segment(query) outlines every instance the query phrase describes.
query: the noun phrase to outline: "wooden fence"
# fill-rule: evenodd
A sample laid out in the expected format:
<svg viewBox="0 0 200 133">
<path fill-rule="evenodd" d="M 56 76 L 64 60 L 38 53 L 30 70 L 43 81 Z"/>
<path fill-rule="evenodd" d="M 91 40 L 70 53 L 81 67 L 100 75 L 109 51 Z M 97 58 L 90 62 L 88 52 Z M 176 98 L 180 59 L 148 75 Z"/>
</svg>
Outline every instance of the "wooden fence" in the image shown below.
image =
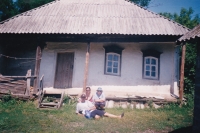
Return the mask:
<svg viewBox="0 0 200 133">
<path fill-rule="evenodd" d="M 1 98 L 5 95 L 10 94 L 12 97 L 17 98 L 24 100 L 28 100 L 31 96 L 31 78 L 36 78 L 36 76 L 31 76 L 31 70 L 28 70 L 26 76 L 6 76 L 0 75 L 0 98 Z"/>
</svg>

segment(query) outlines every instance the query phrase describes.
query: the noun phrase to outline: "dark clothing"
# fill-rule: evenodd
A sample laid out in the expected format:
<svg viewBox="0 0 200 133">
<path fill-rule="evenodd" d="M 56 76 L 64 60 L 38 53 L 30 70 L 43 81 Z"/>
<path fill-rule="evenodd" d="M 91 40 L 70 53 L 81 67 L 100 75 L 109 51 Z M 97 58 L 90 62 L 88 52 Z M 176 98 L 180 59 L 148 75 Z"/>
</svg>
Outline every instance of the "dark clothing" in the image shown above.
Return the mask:
<svg viewBox="0 0 200 133">
<path fill-rule="evenodd" d="M 105 102 L 95 102 L 95 106 L 97 109 L 101 109 L 105 107 Z"/>
<path fill-rule="evenodd" d="M 95 115 L 99 115 L 101 117 L 105 115 L 103 114 L 107 113 L 101 110 L 95 110 L 91 112 L 90 116 L 94 118 L 95 118 Z"/>
</svg>

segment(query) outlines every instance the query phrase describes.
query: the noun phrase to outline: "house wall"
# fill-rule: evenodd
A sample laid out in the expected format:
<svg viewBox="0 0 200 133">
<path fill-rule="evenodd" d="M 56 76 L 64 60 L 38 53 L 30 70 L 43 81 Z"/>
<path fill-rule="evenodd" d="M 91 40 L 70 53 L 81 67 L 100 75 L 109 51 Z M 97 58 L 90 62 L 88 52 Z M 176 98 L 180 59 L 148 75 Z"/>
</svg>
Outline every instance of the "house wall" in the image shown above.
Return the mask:
<svg viewBox="0 0 200 133">
<path fill-rule="evenodd" d="M 5 62 L 5 67 L 3 73 L 3 75 L 16 76 L 25 76 L 28 70 L 31 69 L 32 73 L 32 75 L 34 75 L 35 61 L 36 50 L 37 46 L 37 42 L 31 41 L 27 41 L 24 39 L 23 41 L 19 41 L 19 40 L 15 42 L 9 43 L 6 49 L 6 50 L 5 54 L 10 57 L 14 57 L 17 59 L 11 58 L 5 58 L 4 64 Z M 25 59 L 18 59 L 20 58 L 27 58 Z"/>
<path fill-rule="evenodd" d="M 170 92 L 172 92 L 176 95 L 178 95 L 177 86 L 177 76 L 175 66 L 175 62 L 177 59 L 175 47 L 175 43 L 147 43 L 149 44 L 141 43 L 114 43 L 124 48 L 122 52 L 121 76 L 113 76 L 104 74 L 104 69 L 105 51 L 103 46 L 110 45 L 110 43 L 91 43 L 89 66 L 88 80 L 87 85 L 91 87 L 94 92 L 97 87 L 101 86 L 105 91 L 106 95 L 155 95 L 159 96 L 170 97 Z M 84 73 L 85 63 L 85 58 L 87 43 L 55 43 L 47 42 L 47 46 L 43 51 L 41 66 L 40 71 L 40 75 L 45 74 L 44 83 L 44 87 L 52 90 L 54 82 L 55 75 L 56 61 L 56 57 L 58 52 L 75 52 L 74 62 L 74 66 L 72 84 L 73 89 L 66 89 L 67 93 L 81 93 L 83 84 Z M 153 49 L 163 53 L 160 56 L 160 76 L 159 80 L 148 80 L 142 78 L 142 72 L 143 54 L 140 50 L 146 50 L 148 49 Z"/>
<path fill-rule="evenodd" d="M 0 56 L 0 74 L 4 73 L 3 72 L 4 66 L 4 57 Z M 4 54 L 4 48 L 0 43 L 0 54 Z"/>
</svg>

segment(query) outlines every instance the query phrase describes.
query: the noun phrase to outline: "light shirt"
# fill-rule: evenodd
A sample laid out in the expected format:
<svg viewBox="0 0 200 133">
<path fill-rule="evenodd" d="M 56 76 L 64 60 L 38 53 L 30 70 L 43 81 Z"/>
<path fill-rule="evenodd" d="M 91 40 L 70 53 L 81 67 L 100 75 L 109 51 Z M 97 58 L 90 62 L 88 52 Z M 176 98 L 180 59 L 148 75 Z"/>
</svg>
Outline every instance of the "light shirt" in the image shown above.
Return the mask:
<svg viewBox="0 0 200 133">
<path fill-rule="evenodd" d="M 94 106 L 90 101 L 86 100 L 85 101 L 84 103 L 80 102 L 76 105 L 76 113 L 78 113 L 80 111 L 85 112 L 85 110 L 88 110 Z"/>
<path fill-rule="evenodd" d="M 105 101 L 106 98 L 105 97 L 104 93 L 102 91 L 101 95 L 97 95 L 97 94 L 96 92 L 93 96 L 93 101 L 97 100 L 102 99 Z"/>
</svg>

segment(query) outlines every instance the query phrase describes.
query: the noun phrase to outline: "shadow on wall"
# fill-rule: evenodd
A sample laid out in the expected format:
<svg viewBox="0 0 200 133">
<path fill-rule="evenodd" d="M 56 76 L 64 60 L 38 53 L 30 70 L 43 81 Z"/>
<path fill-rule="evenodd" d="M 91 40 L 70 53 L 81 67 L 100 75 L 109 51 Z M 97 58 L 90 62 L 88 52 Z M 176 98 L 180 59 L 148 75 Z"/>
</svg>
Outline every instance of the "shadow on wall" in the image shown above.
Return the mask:
<svg viewBox="0 0 200 133">
<path fill-rule="evenodd" d="M 192 133 L 193 131 L 192 130 L 192 126 L 188 126 L 190 127 L 183 127 L 170 132 L 168 133 Z"/>
</svg>

